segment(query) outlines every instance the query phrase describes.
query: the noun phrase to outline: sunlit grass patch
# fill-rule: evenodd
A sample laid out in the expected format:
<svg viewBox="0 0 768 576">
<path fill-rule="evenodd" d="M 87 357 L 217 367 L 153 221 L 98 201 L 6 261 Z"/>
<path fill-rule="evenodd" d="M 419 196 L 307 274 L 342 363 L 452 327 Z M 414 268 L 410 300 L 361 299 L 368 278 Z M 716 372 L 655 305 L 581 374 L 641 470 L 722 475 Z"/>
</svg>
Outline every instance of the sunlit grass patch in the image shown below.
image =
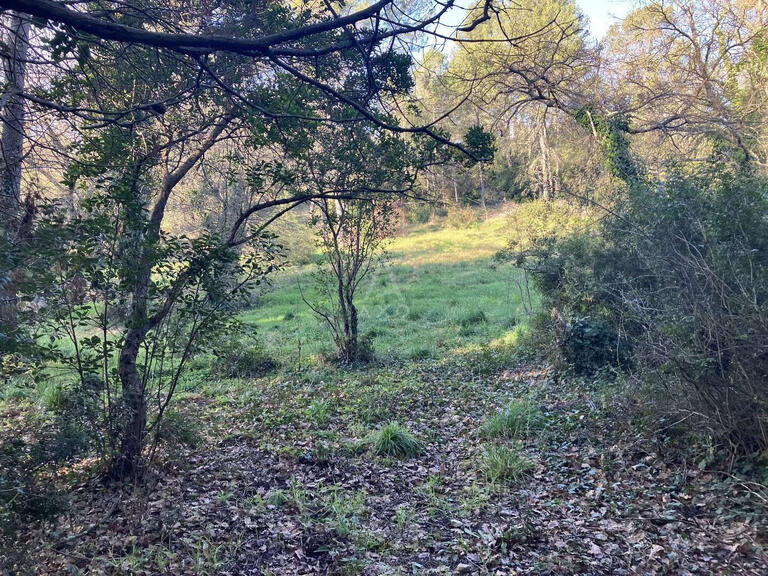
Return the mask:
<svg viewBox="0 0 768 576">
<path fill-rule="evenodd" d="M 445 228 L 444 224 L 415 226 L 406 230 L 390 242 L 387 263 L 376 270 L 361 283 L 357 295 L 361 334 L 374 333 L 373 345 L 380 361 L 428 360 L 448 356 L 452 350 L 470 345 L 480 346 L 503 338 L 526 315 L 513 281 L 522 274 L 511 265 L 495 265 L 491 257 L 505 245 L 507 236 L 505 216 L 495 216 L 467 228 Z M 243 321 L 255 327 L 270 354 L 282 364 L 308 366 L 316 363 L 333 350 L 333 343 L 326 328 L 302 301 L 302 294 L 310 300 L 316 297 L 312 274 L 315 268 L 311 265 L 285 270 L 274 277 L 272 287 L 260 299 L 260 306 L 242 314 Z"/>
<path fill-rule="evenodd" d="M 396 238 L 389 244 L 388 249 L 400 262 L 412 265 L 422 265 L 426 263 L 452 263 L 489 258 L 505 246 L 507 236 L 505 232 L 506 220 L 505 216 L 495 216 L 484 221 L 478 222 L 468 227 L 461 228 L 442 226 L 438 228 L 429 224 L 413 227 L 404 234 Z"/>
</svg>

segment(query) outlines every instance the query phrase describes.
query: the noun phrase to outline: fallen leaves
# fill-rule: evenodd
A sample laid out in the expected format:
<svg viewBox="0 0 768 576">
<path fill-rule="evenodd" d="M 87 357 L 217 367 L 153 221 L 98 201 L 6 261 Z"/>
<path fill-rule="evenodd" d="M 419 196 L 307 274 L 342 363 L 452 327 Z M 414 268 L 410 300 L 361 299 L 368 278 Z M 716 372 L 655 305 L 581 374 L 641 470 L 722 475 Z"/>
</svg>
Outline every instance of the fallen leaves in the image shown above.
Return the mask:
<svg viewBox="0 0 768 576">
<path fill-rule="evenodd" d="M 385 410 L 424 439 L 424 454 L 409 460 L 381 458 L 349 445 L 375 426 L 357 417 L 349 401 L 360 393 L 354 378 L 313 388 L 296 381 L 266 385 L 259 410 L 249 407 L 247 424 L 237 413 L 226 413 L 227 421 L 238 422 L 236 431 L 210 448 L 164 464 L 162 474 L 140 489 L 106 492 L 93 483 L 73 492 L 69 511 L 52 524 L 26 530 L 19 538 L 34 573 L 145 574 L 394 574 L 685 574 L 767 574 L 765 522 L 739 485 L 703 471 L 683 469 L 642 445 L 621 423 L 600 411 L 579 391 L 555 382 L 542 370 L 509 371 L 487 379 L 427 362 L 414 366 L 388 368 L 380 378 L 388 383 L 382 393 L 394 401 Z M 520 483 L 506 487 L 486 485 L 476 471 L 481 443 L 475 431 L 490 413 L 523 394 L 537 398 L 548 425 L 524 440 L 526 450 L 536 456 L 536 469 Z M 328 420 L 321 430 L 301 416 L 317 394 L 333 400 Z M 322 443 L 324 458 L 314 457 Z"/>
</svg>

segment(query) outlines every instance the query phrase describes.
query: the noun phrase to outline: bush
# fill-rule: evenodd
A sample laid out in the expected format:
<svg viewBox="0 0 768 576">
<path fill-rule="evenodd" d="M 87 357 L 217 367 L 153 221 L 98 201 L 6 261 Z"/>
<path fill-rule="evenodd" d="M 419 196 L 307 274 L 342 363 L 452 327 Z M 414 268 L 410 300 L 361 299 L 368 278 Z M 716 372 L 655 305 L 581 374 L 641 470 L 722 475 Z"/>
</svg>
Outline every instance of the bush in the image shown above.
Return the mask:
<svg viewBox="0 0 768 576">
<path fill-rule="evenodd" d="M 0 442 L 0 544 L 4 544 L 4 540 L 11 540 L 15 531 L 22 523 L 40 515 L 38 501 L 43 502 L 45 494 L 41 493 L 33 471 L 37 463 L 31 459 L 30 446 L 20 438 L 12 438 Z M 3 549 L 11 549 L 4 546 Z"/>
<path fill-rule="evenodd" d="M 375 452 L 380 455 L 387 456 L 408 457 L 417 455 L 422 452 L 422 445 L 411 432 L 396 422 L 391 422 L 380 429 L 375 433 L 373 444 Z"/>
<path fill-rule="evenodd" d="M 463 206 L 465 207 L 454 207 L 448 210 L 446 218 L 446 223 L 449 227 L 456 228 L 469 228 L 477 224 L 479 217 L 477 212 L 470 207 Z"/>
<path fill-rule="evenodd" d="M 571 318 L 565 326 L 559 339 L 559 346 L 565 360 L 579 375 L 590 375 L 602 368 L 608 366 L 626 367 L 630 361 L 626 343 L 617 334 L 615 329 L 608 322 L 601 319 L 585 316 Z"/>
<path fill-rule="evenodd" d="M 432 205 L 421 202 L 409 206 L 406 210 L 406 217 L 409 224 L 423 224 L 427 223 L 432 215 Z"/>
<path fill-rule="evenodd" d="M 25 422 L 24 429 L 16 429 L 6 438 L 0 440 L 0 551 L 14 551 L 13 544 L 17 530 L 31 524 L 52 518 L 61 511 L 65 503 L 64 495 L 58 491 L 50 480 L 53 471 L 64 459 L 59 456 L 71 453 L 71 439 L 53 424 L 35 417 L 32 422 Z M 24 564 L 25 558 L 20 555 L 0 554 L 0 573 L 4 569 L 3 562 Z"/>
<path fill-rule="evenodd" d="M 370 331 L 358 339 L 357 351 L 355 361 L 361 364 L 369 364 L 375 360 L 374 340 L 377 334 L 375 331 Z"/>
<path fill-rule="evenodd" d="M 119 400 L 112 403 L 111 407 L 105 406 L 106 386 L 102 380 L 94 376 L 86 375 L 83 379 L 77 378 L 74 382 L 60 383 L 51 383 L 42 390 L 41 401 L 45 411 L 36 434 L 33 450 L 38 453 L 36 457 L 47 462 L 70 462 L 87 454 L 94 452 L 101 456 L 108 454 L 117 441 L 117 428 L 121 407 Z"/>
<path fill-rule="evenodd" d="M 600 215 L 592 208 L 577 205 L 561 200 L 552 201 L 540 199 L 514 205 L 507 216 L 507 227 L 510 231 L 509 245 L 497 255 L 497 259 L 515 261 L 526 256 L 530 250 L 538 251 L 544 243 L 558 239 L 571 237 L 576 233 L 590 228 Z"/>
<path fill-rule="evenodd" d="M 676 411 L 668 416 L 693 424 L 721 445 L 742 452 L 759 452 L 768 448 L 768 395 L 768 301 L 768 183 L 742 168 L 728 172 L 717 166 L 697 175 L 674 175 L 668 182 L 631 185 L 612 218 L 605 218 L 597 231 L 579 231 L 567 237 L 544 237 L 522 256 L 520 262 L 532 275 L 546 306 L 555 310 L 555 318 L 563 318 L 558 334 L 561 353 L 578 371 L 589 372 L 605 363 L 635 369 L 631 377 L 650 392 L 644 399 L 662 412 Z"/>
</svg>

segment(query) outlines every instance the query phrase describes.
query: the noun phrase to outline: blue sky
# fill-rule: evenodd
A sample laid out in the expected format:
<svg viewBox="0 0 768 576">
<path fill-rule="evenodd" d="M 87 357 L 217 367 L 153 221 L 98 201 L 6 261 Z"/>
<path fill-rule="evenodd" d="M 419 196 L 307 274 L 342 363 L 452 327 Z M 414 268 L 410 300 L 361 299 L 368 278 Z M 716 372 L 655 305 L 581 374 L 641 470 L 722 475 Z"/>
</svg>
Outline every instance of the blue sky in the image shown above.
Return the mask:
<svg viewBox="0 0 768 576">
<path fill-rule="evenodd" d="M 638 3 L 637 0 L 576 0 L 576 3 L 589 18 L 590 22 L 590 31 L 595 38 L 601 39 L 610 26 L 612 24 L 627 14 Z"/>
</svg>

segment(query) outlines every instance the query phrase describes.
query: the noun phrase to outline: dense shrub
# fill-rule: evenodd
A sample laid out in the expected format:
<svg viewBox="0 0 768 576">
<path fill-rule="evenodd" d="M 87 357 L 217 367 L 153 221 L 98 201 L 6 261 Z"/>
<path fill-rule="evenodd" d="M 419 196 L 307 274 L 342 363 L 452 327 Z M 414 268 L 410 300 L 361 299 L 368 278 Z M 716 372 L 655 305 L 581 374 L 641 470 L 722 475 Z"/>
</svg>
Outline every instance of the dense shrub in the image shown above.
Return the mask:
<svg viewBox="0 0 768 576">
<path fill-rule="evenodd" d="M 762 450 L 768 447 L 768 250 L 768 184 L 744 170 L 729 172 L 713 168 L 698 176 L 676 175 L 664 183 L 632 184 L 612 215 L 604 219 L 597 231 L 577 231 L 568 237 L 544 237 L 520 256 L 520 262 L 531 273 L 547 305 L 560 322 L 558 342 L 562 354 L 576 369 L 587 372 L 602 363 L 616 363 L 628 368 L 631 351 L 634 380 L 642 380 L 653 393 L 648 399 L 662 409 L 683 410 L 687 422 L 695 423 L 722 445 L 743 450 Z"/>
<path fill-rule="evenodd" d="M 49 387 L 44 404 L 36 413 L 9 422 L 1 428 L 0 447 L 0 551 L 9 550 L 18 530 L 30 524 L 51 518 L 61 510 L 66 502 L 53 480 L 61 475 L 61 466 L 74 462 L 95 451 L 102 453 L 108 449 L 109 437 L 108 419 L 98 405 L 101 388 L 97 380 L 85 378 L 74 383 Z M 17 563 L 25 561 L 23 557 L 4 556 L 0 552 L 0 572 L 3 572 L 3 562 Z"/>
<path fill-rule="evenodd" d="M 619 336 L 613 326 L 603 319 L 586 316 L 575 316 L 566 323 L 558 339 L 558 343 L 564 358 L 577 374 L 589 375 L 606 366 L 626 367 L 629 363 L 628 345 Z"/>
<path fill-rule="evenodd" d="M 375 355 L 374 340 L 377 334 L 375 331 L 369 331 L 359 338 L 356 358 L 356 362 L 360 364 L 368 364 L 374 361 Z"/>
<path fill-rule="evenodd" d="M 432 206 L 426 203 L 416 203 L 407 207 L 406 212 L 405 211 L 407 222 L 411 224 L 424 224 L 428 222 L 433 214 L 433 210 Z"/>
</svg>

